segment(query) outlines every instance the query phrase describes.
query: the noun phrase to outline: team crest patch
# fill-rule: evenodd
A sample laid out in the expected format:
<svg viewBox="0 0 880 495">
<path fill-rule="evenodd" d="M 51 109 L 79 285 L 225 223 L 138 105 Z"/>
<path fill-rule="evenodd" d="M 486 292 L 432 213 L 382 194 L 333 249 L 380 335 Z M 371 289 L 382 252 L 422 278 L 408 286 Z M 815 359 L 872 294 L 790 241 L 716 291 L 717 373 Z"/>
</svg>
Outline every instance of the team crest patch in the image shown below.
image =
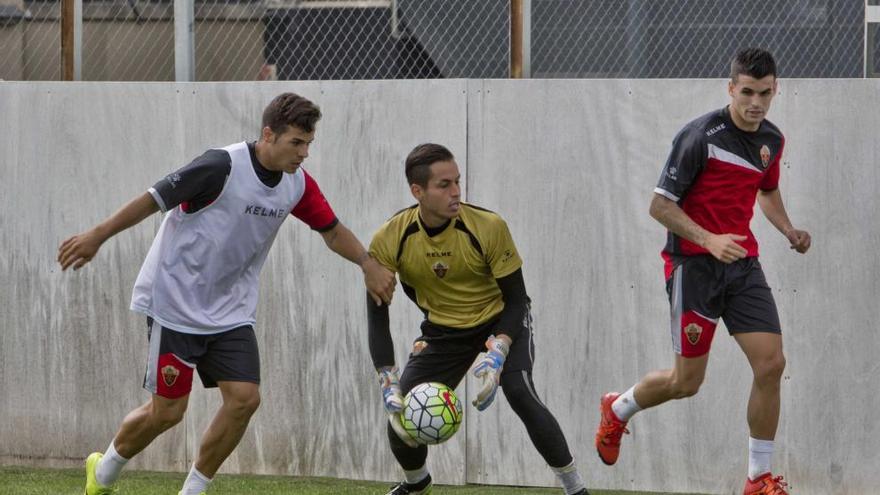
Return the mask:
<svg viewBox="0 0 880 495">
<path fill-rule="evenodd" d="M 685 327 L 684 332 L 688 341 L 692 345 L 696 345 L 700 338 L 703 331 L 703 328 L 699 325 L 695 323 L 690 323 Z"/>
<path fill-rule="evenodd" d="M 413 355 L 417 355 L 421 353 L 428 345 L 428 343 L 424 341 L 416 341 L 413 346 L 411 354 Z"/>
<path fill-rule="evenodd" d="M 162 377 L 164 382 L 166 386 L 171 387 L 173 386 L 180 374 L 180 370 L 172 365 L 165 365 L 161 370 Z"/>
<path fill-rule="evenodd" d="M 767 145 L 763 145 L 760 150 L 760 156 L 763 167 L 766 168 L 768 167 L 770 161 L 771 151 Z"/>
<path fill-rule="evenodd" d="M 506 250 L 505 251 L 503 255 L 502 262 L 505 263 L 512 259 L 514 255 L 514 254 L 510 249 Z"/>
<path fill-rule="evenodd" d="M 449 266 L 441 261 L 437 261 L 432 267 L 433 270 L 436 276 L 440 278 L 444 278 L 449 268 Z"/>
</svg>

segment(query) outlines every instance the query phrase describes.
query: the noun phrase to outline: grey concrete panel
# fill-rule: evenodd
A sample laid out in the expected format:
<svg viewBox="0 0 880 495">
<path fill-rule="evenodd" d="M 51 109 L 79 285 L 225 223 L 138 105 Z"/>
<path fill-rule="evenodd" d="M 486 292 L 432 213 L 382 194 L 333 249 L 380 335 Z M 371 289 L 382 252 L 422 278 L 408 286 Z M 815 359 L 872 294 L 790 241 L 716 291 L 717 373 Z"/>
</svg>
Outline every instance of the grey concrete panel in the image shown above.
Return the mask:
<svg viewBox="0 0 880 495">
<path fill-rule="evenodd" d="M 278 93 L 294 89 L 320 103 L 325 116 L 306 168 L 315 176 L 339 216 L 364 242 L 391 213 L 411 203 L 402 169 L 402 159 L 413 145 L 431 137 L 465 153 L 466 113 L 463 83 L 425 81 L 417 84 L 399 82 L 303 84 L 60 84 L 6 83 L 0 86 L 0 107 L 4 124 L 2 182 L 9 192 L 2 195 L 2 265 L 11 283 L 2 288 L 2 315 L 9 331 L 0 333 L 2 411 L 0 457 L 6 463 L 77 465 L 91 450 L 104 450 L 127 412 L 149 398 L 140 387 L 146 350 L 143 319 L 127 310 L 132 285 L 160 220 L 159 215 L 107 242 L 92 263 L 78 272 L 61 274 L 54 261 L 59 241 L 96 223 L 163 176 L 209 148 L 257 136 L 262 108 Z M 257 330 L 263 347 L 264 403 L 237 453 L 225 465 L 228 471 L 344 476 L 392 480 L 401 477 L 386 444 L 379 394 L 367 352 L 363 288 L 358 268 L 326 250 L 319 236 L 293 220 L 283 230 L 266 268 Z M 186 421 L 153 444 L 130 465 L 135 469 L 187 470 L 199 437 L 218 404 L 218 393 L 195 387 Z M 400 363 L 417 331 L 418 313 L 400 292 L 393 310 Z M 462 482 L 464 436 L 438 451 L 431 461 L 439 480 Z"/>
<path fill-rule="evenodd" d="M 3 456 L 43 463 L 77 463 L 92 450 L 105 449 L 124 414 L 148 398 L 138 389 L 143 372 L 145 335 L 143 320 L 126 311 L 131 288 L 138 270 L 136 259 L 144 257 L 159 219 L 151 219 L 104 245 L 94 266 L 63 275 L 54 262 L 59 241 L 94 224 L 131 197 L 144 191 L 165 171 L 151 167 L 165 165 L 158 158 L 181 154 L 181 140 L 168 126 L 167 116 L 149 109 L 175 108 L 178 94 L 158 88 L 64 84 L 4 83 L 0 88 L 4 120 L 2 181 L 8 192 L 2 195 L 2 263 L 10 284 L 4 284 L 1 306 L 6 329 L 0 338 L 3 369 L 0 391 L 4 421 L 0 423 Z M 184 452 L 180 442 L 160 441 L 133 466 L 182 469 Z"/>
<path fill-rule="evenodd" d="M 0 316 L 8 327 L 0 336 L 0 464 L 77 465 L 88 452 L 105 448 L 124 415 L 149 397 L 140 387 L 145 356 L 144 321 L 127 310 L 131 286 L 160 220 L 158 215 L 107 242 L 89 267 L 61 275 L 54 260 L 59 241 L 98 222 L 165 174 L 211 147 L 256 137 L 261 109 L 276 93 L 293 89 L 319 102 L 325 114 L 307 166 L 342 219 L 364 242 L 391 213 L 412 203 L 402 172 L 403 157 L 418 142 L 435 141 L 449 145 L 462 167 L 467 200 L 499 212 L 507 221 L 522 254 L 535 320 L 537 351 L 534 376 L 538 393 L 557 418 L 589 486 L 603 488 L 730 493 L 741 485 L 747 461 L 745 407 L 751 380 L 748 364 L 722 325 L 715 340 L 706 382 L 698 396 L 639 414 L 631 423 L 620 461 L 613 469 L 600 464 L 592 447 L 600 393 L 627 388 L 648 371 L 672 365 L 661 258 L 664 229 L 647 215 L 648 203 L 674 134 L 688 120 L 727 103 L 725 81 L 417 81 L 233 84 L 0 84 L 0 185 L 0 266 L 11 282 L 0 286 Z M 780 309 L 788 357 L 775 465 L 804 494 L 865 494 L 876 490 L 879 435 L 872 413 L 880 404 L 871 392 L 880 342 L 872 328 L 877 316 L 878 172 L 880 87 L 876 81 L 784 80 L 769 117 L 787 133 L 781 189 L 794 224 L 812 231 L 815 245 L 806 257 L 791 253 L 784 238 L 757 212 L 753 227 L 761 243 L 762 262 Z M 393 480 L 400 475 L 386 444 L 381 408 L 366 345 L 362 284 L 357 268 L 329 252 L 315 233 L 295 220 L 283 228 L 264 271 L 257 330 L 262 349 L 263 405 L 223 472 L 283 473 Z M 501 394 L 496 404 L 482 414 L 467 405 L 464 430 L 448 444 L 432 449 L 429 462 L 438 481 L 552 486 L 555 481 Z M 134 460 L 132 468 L 184 471 L 192 461 L 199 437 L 219 403 L 218 392 L 195 386 L 187 419 Z M 403 363 L 421 315 L 399 290 L 391 314 L 399 365 Z M 471 401 L 464 384 L 459 390 L 464 403 Z"/>
<path fill-rule="evenodd" d="M 880 407 L 880 400 L 873 394 L 864 395 L 861 391 L 872 389 L 879 368 L 875 357 L 880 348 L 880 336 L 877 331 L 880 260 L 876 250 L 880 236 L 880 202 L 876 192 L 880 186 L 880 143 L 877 138 L 880 127 L 880 84 L 875 80 L 782 80 L 776 121 L 788 131 L 787 156 L 783 165 L 782 189 L 791 217 L 814 234 L 813 251 L 803 259 L 791 254 L 785 242 L 764 243 L 765 267 L 783 318 L 788 366 L 784 382 L 780 435 L 784 437 L 783 469 L 814 493 L 875 493 L 880 485 L 877 468 L 880 463 L 880 427 L 869 411 Z M 769 223 L 761 221 L 755 233 L 765 239 L 776 235 Z M 851 407 L 853 394 L 859 396 L 858 405 Z"/>
<path fill-rule="evenodd" d="M 558 418 L 588 485 L 603 488 L 728 493 L 740 486 L 746 473 L 748 431 L 744 414 L 751 381 L 749 365 L 721 325 L 715 340 L 707 378 L 699 395 L 640 414 L 630 424 L 619 463 L 611 469 L 599 462 L 593 446 L 599 396 L 607 390 L 625 390 L 651 369 L 668 368 L 672 364 L 666 296 L 659 253 L 664 241 L 664 229 L 647 215 L 648 204 L 674 134 L 690 119 L 728 103 L 724 81 L 488 81 L 472 83 L 470 95 L 482 104 L 470 108 L 468 201 L 496 210 L 506 218 L 525 261 L 524 273 L 533 303 L 538 348 L 534 374 L 538 392 Z M 775 469 L 794 481 L 798 493 L 870 493 L 880 484 L 875 471 L 880 436 L 868 415 L 879 403 L 870 393 L 855 407 L 841 407 L 854 390 L 864 389 L 877 366 L 872 356 L 880 346 L 871 323 L 876 317 L 878 212 L 876 200 L 880 85 L 865 81 L 792 81 L 784 81 L 770 116 L 788 136 L 781 186 L 793 223 L 813 232 L 814 246 L 807 256 L 794 255 L 785 239 L 757 212 L 753 225 L 762 247 L 762 261 L 779 307 L 784 329 L 788 364 L 783 385 L 783 410 L 778 437 Z M 507 404 L 471 415 L 468 431 L 468 482 L 547 485 L 554 480 Z"/>
</svg>

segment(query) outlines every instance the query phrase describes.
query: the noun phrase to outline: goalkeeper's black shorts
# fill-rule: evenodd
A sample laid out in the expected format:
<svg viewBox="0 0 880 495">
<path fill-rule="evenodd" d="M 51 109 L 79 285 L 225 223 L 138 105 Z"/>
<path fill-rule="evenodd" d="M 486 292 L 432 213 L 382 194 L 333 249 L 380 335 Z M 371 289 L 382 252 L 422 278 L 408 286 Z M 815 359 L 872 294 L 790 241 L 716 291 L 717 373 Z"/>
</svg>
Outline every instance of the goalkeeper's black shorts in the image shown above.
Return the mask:
<svg viewBox="0 0 880 495">
<path fill-rule="evenodd" d="M 424 320 L 421 325 L 421 335 L 415 340 L 400 380 L 401 390 L 404 395 L 413 387 L 421 383 L 434 381 L 455 388 L 473 364 L 478 354 L 486 350 L 485 345 L 486 339 L 497 329 L 498 317 L 484 324 L 468 329 L 459 329 L 440 326 Z M 529 311 L 523 322 L 523 326 L 516 341 L 512 345 L 502 371 L 502 375 L 523 370 L 531 374 L 534 360 L 535 348 L 533 338 L 532 319 Z"/>
</svg>

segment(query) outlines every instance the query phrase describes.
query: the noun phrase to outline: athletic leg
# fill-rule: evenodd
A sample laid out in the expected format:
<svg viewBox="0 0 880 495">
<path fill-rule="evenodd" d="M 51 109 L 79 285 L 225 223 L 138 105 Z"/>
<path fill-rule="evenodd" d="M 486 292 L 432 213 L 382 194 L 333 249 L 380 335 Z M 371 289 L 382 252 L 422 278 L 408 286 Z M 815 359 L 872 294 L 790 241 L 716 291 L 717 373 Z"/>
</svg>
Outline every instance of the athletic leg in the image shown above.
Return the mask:
<svg viewBox="0 0 880 495">
<path fill-rule="evenodd" d="M 675 357 L 672 369 L 652 371 L 622 394 L 608 393 L 601 398 L 600 405 L 601 417 L 595 440 L 596 448 L 601 460 L 608 465 L 612 465 L 618 460 L 621 436 L 628 432 L 626 426 L 631 417 L 641 410 L 657 406 L 670 400 L 686 398 L 695 395 L 704 381 L 712 339 L 723 307 L 724 276 L 722 264 L 705 257 L 693 257 L 678 263 L 666 281 L 670 304 L 670 329 Z"/>
<path fill-rule="evenodd" d="M 539 398 L 532 379 L 532 373 L 535 356 L 534 329 L 530 312 L 523 321 L 524 325 L 510 349 L 500 380 L 500 385 L 508 402 L 513 410 L 522 421 L 534 446 L 557 476 L 567 495 L 586 493 L 585 484 L 578 471 L 561 427 L 552 413 Z"/>
<path fill-rule="evenodd" d="M 196 469 L 209 479 L 213 478 L 225 459 L 229 456 L 238 444 L 247 428 L 251 417 L 259 407 L 261 401 L 258 384 L 247 382 L 220 381 L 218 385 L 222 395 L 223 403 L 203 435 L 195 463 Z"/>
<path fill-rule="evenodd" d="M 453 388 L 457 386 L 482 348 L 486 337 L 485 332 L 479 329 L 463 332 L 461 336 L 452 335 L 426 321 L 422 325 L 422 335 L 416 340 L 400 378 L 401 391 L 404 395 L 415 386 L 423 382 L 435 381 L 443 383 Z M 408 447 L 397 435 L 388 423 L 387 432 L 392 452 L 404 472 L 405 481 L 392 488 L 390 494 L 428 493 L 432 482 L 426 463 L 428 452 L 428 446 Z"/>
</svg>

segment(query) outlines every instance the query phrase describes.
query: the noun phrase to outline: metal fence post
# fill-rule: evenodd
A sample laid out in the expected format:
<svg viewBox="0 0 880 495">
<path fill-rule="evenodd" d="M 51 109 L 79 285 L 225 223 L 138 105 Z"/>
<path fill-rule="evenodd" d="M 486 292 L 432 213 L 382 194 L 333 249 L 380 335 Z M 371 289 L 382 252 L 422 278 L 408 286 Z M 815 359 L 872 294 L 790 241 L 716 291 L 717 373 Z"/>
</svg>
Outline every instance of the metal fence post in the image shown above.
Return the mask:
<svg viewBox="0 0 880 495">
<path fill-rule="evenodd" d="M 83 22 L 83 5 L 82 0 L 74 0 L 73 39 L 73 80 L 78 81 L 82 81 L 82 58 L 83 48 L 82 44 Z"/>
<path fill-rule="evenodd" d="M 523 40 L 523 0 L 510 0 L 509 6 L 510 24 L 510 55 L 509 78 L 522 78 Z"/>
<path fill-rule="evenodd" d="M 194 32 L 193 28 L 194 20 L 194 0 L 174 0 L 175 64 L 175 80 L 179 82 L 195 81 L 194 39 Z"/>
<path fill-rule="evenodd" d="M 865 0 L 864 56 L 864 77 L 869 78 L 880 77 L 880 67 L 875 67 L 875 44 L 878 30 L 880 30 L 880 0 Z"/>
<path fill-rule="evenodd" d="M 62 0 L 61 9 L 61 61 L 62 65 L 61 76 L 62 81 L 81 81 L 82 55 L 82 0 Z"/>
<path fill-rule="evenodd" d="M 74 0 L 62 0 L 61 5 L 61 81 L 70 81 L 74 80 Z"/>
<path fill-rule="evenodd" d="M 523 0 L 522 13 L 522 23 L 521 27 L 522 31 L 522 78 L 531 78 L 531 32 L 532 10 L 532 0 Z"/>
</svg>

